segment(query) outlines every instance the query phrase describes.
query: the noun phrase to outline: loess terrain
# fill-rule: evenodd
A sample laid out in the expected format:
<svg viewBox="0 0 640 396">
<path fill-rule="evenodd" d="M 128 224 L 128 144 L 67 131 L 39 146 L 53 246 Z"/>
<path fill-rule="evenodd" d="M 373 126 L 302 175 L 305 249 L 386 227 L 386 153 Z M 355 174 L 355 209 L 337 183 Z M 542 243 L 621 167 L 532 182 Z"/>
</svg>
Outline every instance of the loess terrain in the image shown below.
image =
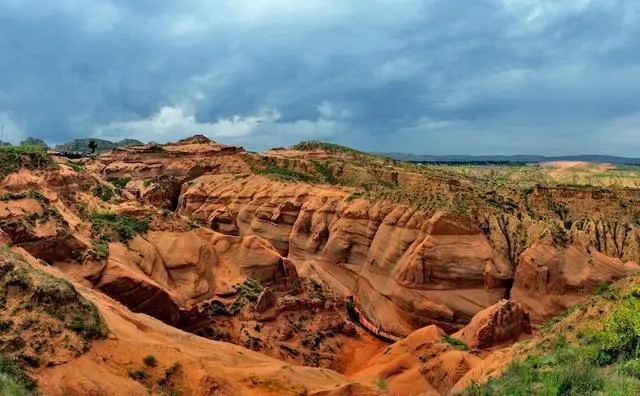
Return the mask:
<svg viewBox="0 0 640 396">
<path fill-rule="evenodd" d="M 70 159 L 34 146 L 0 147 L 0 286 L 3 308 L 0 318 L 0 390 L 10 394 L 235 395 L 305 395 L 571 394 L 600 393 L 624 386 L 638 386 L 636 322 L 625 316 L 635 308 L 640 255 L 640 167 L 564 162 L 523 165 L 426 165 L 406 163 L 328 143 L 306 142 L 257 154 L 196 136 L 175 143 L 117 147 L 100 155 Z M 575 379 L 571 366 L 583 367 L 595 381 Z"/>
</svg>

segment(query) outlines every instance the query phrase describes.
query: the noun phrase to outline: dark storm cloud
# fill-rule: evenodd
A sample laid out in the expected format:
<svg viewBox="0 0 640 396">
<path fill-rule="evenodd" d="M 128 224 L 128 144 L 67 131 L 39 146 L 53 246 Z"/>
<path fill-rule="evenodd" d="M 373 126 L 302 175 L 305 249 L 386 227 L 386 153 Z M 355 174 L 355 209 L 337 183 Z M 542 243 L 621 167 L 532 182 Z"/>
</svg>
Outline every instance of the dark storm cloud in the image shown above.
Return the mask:
<svg viewBox="0 0 640 396">
<path fill-rule="evenodd" d="M 159 141 L 174 140 L 198 132 L 224 142 L 242 144 L 254 149 L 291 144 L 302 139 L 332 140 L 371 150 L 434 153 L 533 153 L 550 154 L 593 153 L 635 155 L 640 151 L 640 86 L 636 83 L 640 70 L 640 7 L 636 2 L 607 0 L 383 1 L 187 1 L 183 2 L 78 0 L 54 2 L 4 0 L 0 5 L 0 116 L 10 139 L 39 135 L 54 143 L 85 135 L 115 139 L 130 137 Z"/>
</svg>

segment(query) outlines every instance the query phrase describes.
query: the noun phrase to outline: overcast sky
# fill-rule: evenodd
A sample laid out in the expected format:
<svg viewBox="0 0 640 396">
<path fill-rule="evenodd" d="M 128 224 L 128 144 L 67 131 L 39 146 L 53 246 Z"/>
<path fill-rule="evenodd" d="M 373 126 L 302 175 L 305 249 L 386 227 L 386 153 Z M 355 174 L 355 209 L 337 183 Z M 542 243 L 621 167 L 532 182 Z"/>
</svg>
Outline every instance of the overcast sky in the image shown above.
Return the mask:
<svg viewBox="0 0 640 396">
<path fill-rule="evenodd" d="M 226 1 L 92 0 L 27 1 L 0 0 L 0 120 L 5 126 L 5 140 L 16 142 L 27 136 L 40 137 L 53 144 L 79 137 L 172 141 L 200 132 L 215 140 L 258 150 L 312 139 L 338 142 L 366 150 L 438 154 L 604 154 L 640 156 L 640 1 L 628 0 L 386 0 L 230 0 Z"/>
</svg>

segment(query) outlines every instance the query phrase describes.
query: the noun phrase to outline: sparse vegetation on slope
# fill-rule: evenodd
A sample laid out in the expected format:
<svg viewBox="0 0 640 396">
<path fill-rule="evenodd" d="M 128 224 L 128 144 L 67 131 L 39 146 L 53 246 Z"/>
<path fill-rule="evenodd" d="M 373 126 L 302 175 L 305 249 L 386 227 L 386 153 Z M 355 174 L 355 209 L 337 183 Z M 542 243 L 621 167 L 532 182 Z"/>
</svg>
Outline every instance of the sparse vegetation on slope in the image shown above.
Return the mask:
<svg viewBox="0 0 640 396">
<path fill-rule="evenodd" d="M 545 326 L 541 337 L 522 347 L 515 360 L 498 378 L 494 378 L 482 385 L 474 384 L 466 390 L 465 395 L 493 395 L 498 394 L 521 395 L 621 395 L 640 393 L 640 320 L 638 316 L 640 309 L 640 277 L 633 276 L 606 290 L 599 288 L 596 296 L 554 319 Z"/>
<path fill-rule="evenodd" d="M 291 181 L 311 182 L 315 180 L 313 176 L 273 164 L 269 163 L 265 168 L 254 168 L 252 169 L 254 173 L 262 175 L 274 176 L 282 180 Z"/>
<path fill-rule="evenodd" d="M 252 302 L 256 302 L 259 296 L 263 289 L 259 282 L 256 280 L 251 278 L 247 278 L 242 284 L 238 285 L 238 293 L 235 300 L 228 309 L 228 313 L 234 314 L 238 313 L 244 306 Z"/>
<path fill-rule="evenodd" d="M 11 358 L 0 354 L 0 394 L 10 396 L 26 396 L 31 394 L 30 390 L 34 389 L 36 385 L 33 379 L 28 374 L 18 358 Z"/>
<path fill-rule="evenodd" d="M 314 160 L 311 161 L 316 171 L 323 176 L 324 180 L 328 183 L 333 184 L 337 184 L 338 180 L 334 177 L 329 168 L 326 162 L 322 162 Z"/>
<path fill-rule="evenodd" d="M 24 394 L 35 387 L 35 383 L 28 375 L 27 368 L 47 364 L 51 360 L 59 358 L 62 354 L 71 352 L 77 355 L 82 354 L 88 346 L 87 340 L 104 338 L 107 334 L 108 330 L 95 306 L 80 295 L 70 283 L 63 279 L 55 277 L 29 264 L 19 256 L 10 252 L 7 246 L 1 246 L 0 251 L 0 339 L 0 394 Z"/>
<path fill-rule="evenodd" d="M 302 141 L 290 147 L 292 150 L 307 151 L 321 150 L 330 153 L 350 153 L 367 154 L 363 152 L 346 146 L 333 143 L 317 141 Z"/>
<path fill-rule="evenodd" d="M 104 241 L 118 241 L 126 243 L 136 235 L 146 233 L 149 228 L 149 221 L 137 219 L 128 215 L 111 212 L 97 212 L 90 215 L 89 220 L 92 225 L 92 230 L 97 238 Z"/>
<path fill-rule="evenodd" d="M 20 146 L 4 146 L 0 147 L 0 178 L 4 177 L 9 174 L 17 171 L 22 168 L 33 170 L 39 170 L 52 169 L 57 166 L 50 156 L 42 147 L 30 145 L 22 145 Z"/>
</svg>

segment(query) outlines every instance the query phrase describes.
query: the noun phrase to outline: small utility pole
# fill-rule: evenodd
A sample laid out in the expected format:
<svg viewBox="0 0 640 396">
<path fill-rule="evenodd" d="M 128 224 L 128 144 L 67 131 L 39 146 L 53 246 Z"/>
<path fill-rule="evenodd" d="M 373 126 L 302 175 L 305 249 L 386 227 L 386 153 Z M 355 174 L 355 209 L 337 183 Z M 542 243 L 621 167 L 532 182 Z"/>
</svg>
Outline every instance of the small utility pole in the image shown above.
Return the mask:
<svg viewBox="0 0 640 396">
<path fill-rule="evenodd" d="M 4 142 L 4 123 L 2 123 L 4 122 L 0 123 L 0 142 Z"/>
</svg>

